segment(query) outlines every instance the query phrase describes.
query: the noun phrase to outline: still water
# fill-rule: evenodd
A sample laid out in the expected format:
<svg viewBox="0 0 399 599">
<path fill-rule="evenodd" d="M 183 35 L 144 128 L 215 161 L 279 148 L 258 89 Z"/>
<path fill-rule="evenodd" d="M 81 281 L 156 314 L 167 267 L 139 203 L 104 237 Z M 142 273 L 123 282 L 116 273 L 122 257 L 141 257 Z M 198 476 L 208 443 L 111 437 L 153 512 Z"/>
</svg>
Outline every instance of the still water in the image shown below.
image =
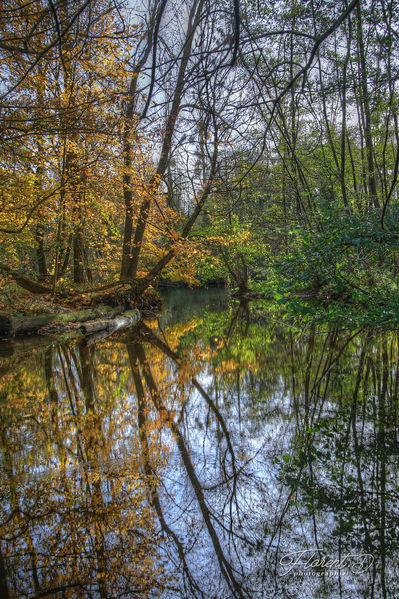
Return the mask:
<svg viewBox="0 0 399 599">
<path fill-rule="evenodd" d="M 0 369 L 1 450 L 0 459 L 0 597 L 109 598 L 161 597 L 165 599 L 378 598 L 399 597 L 399 530 L 398 429 L 399 349 L 397 332 L 361 331 L 291 327 L 263 315 L 261 303 L 248 306 L 229 303 L 223 292 L 178 290 L 166 295 L 162 316 L 91 345 L 82 341 L 41 346 L 19 342 L 1 348 Z"/>
</svg>

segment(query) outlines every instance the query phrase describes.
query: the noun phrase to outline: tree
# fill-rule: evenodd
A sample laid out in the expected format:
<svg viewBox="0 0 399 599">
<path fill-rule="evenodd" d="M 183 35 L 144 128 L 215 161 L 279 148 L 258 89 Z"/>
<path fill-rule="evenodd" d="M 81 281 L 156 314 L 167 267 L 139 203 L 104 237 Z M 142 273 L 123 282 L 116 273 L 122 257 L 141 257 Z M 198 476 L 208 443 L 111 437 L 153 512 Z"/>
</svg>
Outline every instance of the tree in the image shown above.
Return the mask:
<svg viewBox="0 0 399 599">
<path fill-rule="evenodd" d="M 310 111 L 299 106 L 304 88 L 314 93 L 315 60 L 352 15 L 359 0 L 337 9 L 331 17 L 313 6 L 264 5 L 273 17 L 268 25 L 253 3 L 242 4 L 239 18 L 237 3 L 229 7 L 222 2 L 213 11 L 206 0 L 188 0 L 178 7 L 166 0 L 150 1 L 137 16 L 141 24 L 132 27 L 128 8 L 106 0 L 96 0 L 47 6 L 38 0 L 29 14 L 18 1 L 12 14 L 17 35 L 13 38 L 8 28 L 0 50 L 5 58 L 3 76 L 11 73 L 11 85 L 3 95 L 3 129 L 6 134 L 1 158 L 5 176 L 14 179 L 14 188 L 5 191 L 5 219 L 14 221 L 11 227 L 4 222 L 1 231 L 10 238 L 3 259 L 7 266 L 35 268 L 39 279 L 51 278 L 53 290 L 71 267 L 74 283 L 81 284 L 89 279 L 116 279 L 116 259 L 121 262 L 119 281 L 128 281 L 139 297 L 178 256 L 189 255 L 195 224 L 210 196 L 217 197 L 218 190 L 228 185 L 229 171 L 224 169 L 224 154 L 235 145 L 255 156 L 238 180 L 238 202 L 242 183 L 267 150 L 282 155 L 284 172 L 291 181 L 298 210 L 309 224 L 313 219 L 313 188 L 298 150 L 307 129 L 299 124 Z M 172 209 L 175 181 L 179 191 L 179 213 Z M 328 137 L 336 164 L 336 152 L 331 133 L 334 126 L 328 124 Z M 329 106 L 324 94 L 322 104 L 326 117 Z M 34 110 L 27 102 L 34 89 Z M 342 191 L 344 167 L 338 168 Z M 107 273 L 99 272 L 108 261 Z"/>
</svg>

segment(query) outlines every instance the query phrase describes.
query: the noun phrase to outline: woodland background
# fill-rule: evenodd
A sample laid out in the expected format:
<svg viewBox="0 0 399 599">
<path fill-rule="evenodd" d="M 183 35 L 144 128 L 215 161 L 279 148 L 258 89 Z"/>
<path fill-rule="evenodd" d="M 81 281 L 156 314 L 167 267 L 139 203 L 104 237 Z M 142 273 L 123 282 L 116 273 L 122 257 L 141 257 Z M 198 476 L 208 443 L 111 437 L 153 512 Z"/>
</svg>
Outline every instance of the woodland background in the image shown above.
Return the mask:
<svg viewBox="0 0 399 599">
<path fill-rule="evenodd" d="M 392 321 L 399 310 L 397 184 L 399 160 L 398 100 L 397 96 L 399 9 L 397 1 L 380 0 L 326 1 L 190 1 L 160 0 L 132 3 L 110 0 L 10 1 L 1 4 L 0 163 L 2 307 L 12 310 L 16 284 L 36 293 L 81 292 L 97 285 L 128 284 L 137 298 L 154 283 L 180 283 L 192 285 L 226 284 L 242 293 L 256 292 L 302 311 L 295 303 L 298 297 L 317 296 L 333 317 L 354 304 L 367 312 L 367 322 Z"/>
</svg>

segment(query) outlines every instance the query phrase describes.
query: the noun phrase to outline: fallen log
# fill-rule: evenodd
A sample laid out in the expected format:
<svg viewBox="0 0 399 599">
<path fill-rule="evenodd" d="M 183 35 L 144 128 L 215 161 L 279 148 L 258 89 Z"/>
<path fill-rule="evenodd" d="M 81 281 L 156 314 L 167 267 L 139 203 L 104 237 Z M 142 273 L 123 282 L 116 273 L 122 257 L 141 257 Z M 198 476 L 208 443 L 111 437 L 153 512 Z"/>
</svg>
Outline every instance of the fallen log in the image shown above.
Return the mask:
<svg viewBox="0 0 399 599">
<path fill-rule="evenodd" d="M 116 318 L 108 320 L 100 320 L 103 324 L 102 330 L 90 335 L 84 338 L 82 329 L 83 325 L 63 333 L 55 337 L 49 335 L 45 336 L 33 335 L 30 337 L 23 337 L 0 341 L 0 378 L 10 370 L 13 364 L 11 360 L 25 356 L 37 351 L 45 351 L 47 347 L 60 345 L 78 341 L 90 346 L 113 334 L 116 330 L 137 323 L 141 317 L 139 310 L 134 310 L 122 314 L 120 318 Z"/>
<path fill-rule="evenodd" d="M 84 322 L 96 318 L 104 316 L 112 317 L 123 312 L 123 305 L 116 308 L 112 308 L 107 306 L 98 306 L 90 309 L 76 311 L 66 312 L 59 314 L 42 314 L 30 317 L 22 316 L 12 317 L 5 314 L 0 314 L 0 338 L 8 338 L 25 334 L 32 334 L 49 325 Z"/>
<path fill-rule="evenodd" d="M 140 320 L 140 312 L 137 310 L 132 310 L 123 313 L 121 316 L 111 319 L 90 321 L 86 322 L 80 326 L 81 333 L 87 334 L 94 334 L 103 331 L 109 331 L 112 333 L 121 328 L 123 328 L 136 323 Z"/>
<path fill-rule="evenodd" d="M 51 294 L 51 288 L 44 285 L 34 280 L 29 278 L 23 274 L 17 271 L 15 271 L 8 266 L 0 263 L 0 272 L 4 272 L 9 276 L 21 287 L 27 290 L 31 293 L 37 295 Z"/>
</svg>

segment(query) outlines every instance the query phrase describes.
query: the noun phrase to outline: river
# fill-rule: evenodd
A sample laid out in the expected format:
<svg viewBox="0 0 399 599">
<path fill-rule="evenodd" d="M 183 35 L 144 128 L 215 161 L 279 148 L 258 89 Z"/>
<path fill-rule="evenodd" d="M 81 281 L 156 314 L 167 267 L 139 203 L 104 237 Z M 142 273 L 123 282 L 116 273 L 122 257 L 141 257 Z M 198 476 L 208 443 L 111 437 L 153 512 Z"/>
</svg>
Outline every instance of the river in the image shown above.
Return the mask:
<svg viewBox="0 0 399 599">
<path fill-rule="evenodd" d="M 180 290 L 166 292 L 162 315 L 91 345 L 80 341 L 43 347 L 2 344 L 0 366 L 1 453 L 0 458 L 0 597 L 117 598 L 144 597 L 222 599 L 394 598 L 399 596 L 399 536 L 398 427 L 399 349 L 397 332 L 342 330 L 285 324 L 266 315 L 259 301 L 247 306 L 230 302 L 222 290 Z"/>
</svg>

